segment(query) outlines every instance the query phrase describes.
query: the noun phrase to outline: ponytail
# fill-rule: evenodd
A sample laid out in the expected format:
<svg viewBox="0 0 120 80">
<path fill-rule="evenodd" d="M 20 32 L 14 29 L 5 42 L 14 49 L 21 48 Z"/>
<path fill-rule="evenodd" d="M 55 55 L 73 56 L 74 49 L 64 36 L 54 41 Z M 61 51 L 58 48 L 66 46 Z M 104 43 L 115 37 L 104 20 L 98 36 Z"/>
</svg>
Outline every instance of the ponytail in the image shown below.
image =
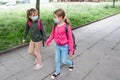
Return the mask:
<svg viewBox="0 0 120 80">
<path fill-rule="evenodd" d="M 66 17 L 65 16 L 64 21 L 67 25 L 70 25 L 70 22 L 68 18 Z"/>
</svg>

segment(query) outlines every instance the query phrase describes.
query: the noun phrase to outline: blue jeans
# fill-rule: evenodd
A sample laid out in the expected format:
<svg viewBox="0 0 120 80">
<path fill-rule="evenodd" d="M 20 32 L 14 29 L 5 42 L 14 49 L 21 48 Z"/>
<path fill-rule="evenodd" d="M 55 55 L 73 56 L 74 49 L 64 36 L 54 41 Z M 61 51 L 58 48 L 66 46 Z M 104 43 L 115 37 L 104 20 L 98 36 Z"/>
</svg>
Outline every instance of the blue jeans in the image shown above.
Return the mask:
<svg viewBox="0 0 120 80">
<path fill-rule="evenodd" d="M 64 45 L 62 46 L 56 45 L 56 53 L 55 58 L 56 72 L 57 74 L 60 73 L 60 63 L 63 62 L 61 63 L 65 64 L 69 66 L 72 66 L 72 61 L 68 60 L 68 45 Z"/>
</svg>

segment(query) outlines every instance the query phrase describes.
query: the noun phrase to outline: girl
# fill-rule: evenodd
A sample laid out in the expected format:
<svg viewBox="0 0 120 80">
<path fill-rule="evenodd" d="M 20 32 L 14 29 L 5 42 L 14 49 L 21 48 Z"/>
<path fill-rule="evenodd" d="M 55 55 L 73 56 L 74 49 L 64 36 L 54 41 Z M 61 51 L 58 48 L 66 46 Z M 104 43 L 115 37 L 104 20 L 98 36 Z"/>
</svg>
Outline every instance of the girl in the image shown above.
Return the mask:
<svg viewBox="0 0 120 80">
<path fill-rule="evenodd" d="M 24 37 L 23 42 L 24 43 L 25 43 L 27 35 L 30 29 L 30 38 L 31 40 L 29 46 L 28 52 L 35 57 L 35 61 L 36 65 L 35 64 L 34 70 L 39 70 L 42 66 L 41 60 L 40 49 L 41 42 L 42 38 L 44 40 L 46 40 L 46 37 L 45 32 L 43 26 L 38 17 L 38 11 L 36 9 L 32 8 L 28 10 L 27 11 L 27 20 L 28 20 L 26 24 Z M 38 26 L 40 27 L 40 30 L 38 30 Z M 39 25 L 37 24 L 41 24 Z"/>
<path fill-rule="evenodd" d="M 67 38 L 65 30 L 66 25 L 69 25 L 69 21 L 68 20 L 65 16 L 65 14 L 64 10 L 60 9 L 59 9 L 55 11 L 54 14 L 54 21 L 56 25 L 52 28 L 52 31 L 50 37 L 48 38 L 46 42 L 46 46 L 48 46 L 50 42 L 54 39 L 56 44 L 56 48 L 55 63 L 56 67 L 55 72 L 51 77 L 53 79 L 55 79 L 60 73 L 60 62 L 69 66 L 69 70 L 72 71 L 73 69 L 73 62 L 70 60 L 68 60 L 68 52 L 70 57 L 71 57 L 73 53 L 73 41 L 72 37 L 71 28 L 72 27 L 68 26 L 68 38 Z"/>
</svg>

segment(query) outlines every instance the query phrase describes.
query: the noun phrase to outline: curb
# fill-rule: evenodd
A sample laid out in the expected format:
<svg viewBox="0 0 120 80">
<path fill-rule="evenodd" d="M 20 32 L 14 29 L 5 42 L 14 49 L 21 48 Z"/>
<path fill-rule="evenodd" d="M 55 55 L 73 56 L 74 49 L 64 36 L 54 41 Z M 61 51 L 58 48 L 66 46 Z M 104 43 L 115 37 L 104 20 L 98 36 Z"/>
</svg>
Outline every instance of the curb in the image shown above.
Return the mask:
<svg viewBox="0 0 120 80">
<path fill-rule="evenodd" d="M 101 19 L 90 22 L 76 27 L 74 28 L 71 29 L 73 30 L 84 27 L 84 26 L 97 22 L 105 19 L 116 15 L 120 14 L 120 12 L 117 13 L 106 17 L 105 17 Z M 12 48 L 6 50 L 0 51 L 0 54 L 6 53 L 20 48 L 24 47 L 29 45 L 29 43 L 27 43 L 25 44 L 19 45 Z"/>
<path fill-rule="evenodd" d="M 112 15 L 109 15 L 109 16 L 99 19 L 100 20 L 95 20 L 82 25 L 78 26 L 74 28 L 71 29 L 73 30 L 84 27 L 84 26 L 97 22 L 105 19 L 116 15 L 120 14 L 120 12 L 117 13 Z"/>
<path fill-rule="evenodd" d="M 0 50 L 0 54 L 6 53 L 20 48 L 24 47 L 29 45 L 29 43 L 24 43 L 26 44 L 19 45 L 12 48 L 1 51 Z"/>
</svg>

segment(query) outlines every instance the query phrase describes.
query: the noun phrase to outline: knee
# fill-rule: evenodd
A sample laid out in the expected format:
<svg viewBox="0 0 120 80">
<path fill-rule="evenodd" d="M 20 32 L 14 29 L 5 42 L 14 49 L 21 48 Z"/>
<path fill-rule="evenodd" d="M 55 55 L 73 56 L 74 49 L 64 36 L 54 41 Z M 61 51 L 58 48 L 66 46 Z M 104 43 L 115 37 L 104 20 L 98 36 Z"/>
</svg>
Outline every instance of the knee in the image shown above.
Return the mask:
<svg viewBox="0 0 120 80">
<path fill-rule="evenodd" d="M 66 64 L 66 60 L 65 59 L 61 61 L 63 64 Z"/>
<path fill-rule="evenodd" d="M 60 63 L 60 60 L 56 59 L 55 58 L 55 63 Z"/>
<path fill-rule="evenodd" d="M 28 50 L 29 55 L 30 54 L 32 54 L 34 53 L 30 50 Z"/>
<path fill-rule="evenodd" d="M 40 56 L 40 52 L 36 51 L 34 53 L 36 56 Z"/>
</svg>

